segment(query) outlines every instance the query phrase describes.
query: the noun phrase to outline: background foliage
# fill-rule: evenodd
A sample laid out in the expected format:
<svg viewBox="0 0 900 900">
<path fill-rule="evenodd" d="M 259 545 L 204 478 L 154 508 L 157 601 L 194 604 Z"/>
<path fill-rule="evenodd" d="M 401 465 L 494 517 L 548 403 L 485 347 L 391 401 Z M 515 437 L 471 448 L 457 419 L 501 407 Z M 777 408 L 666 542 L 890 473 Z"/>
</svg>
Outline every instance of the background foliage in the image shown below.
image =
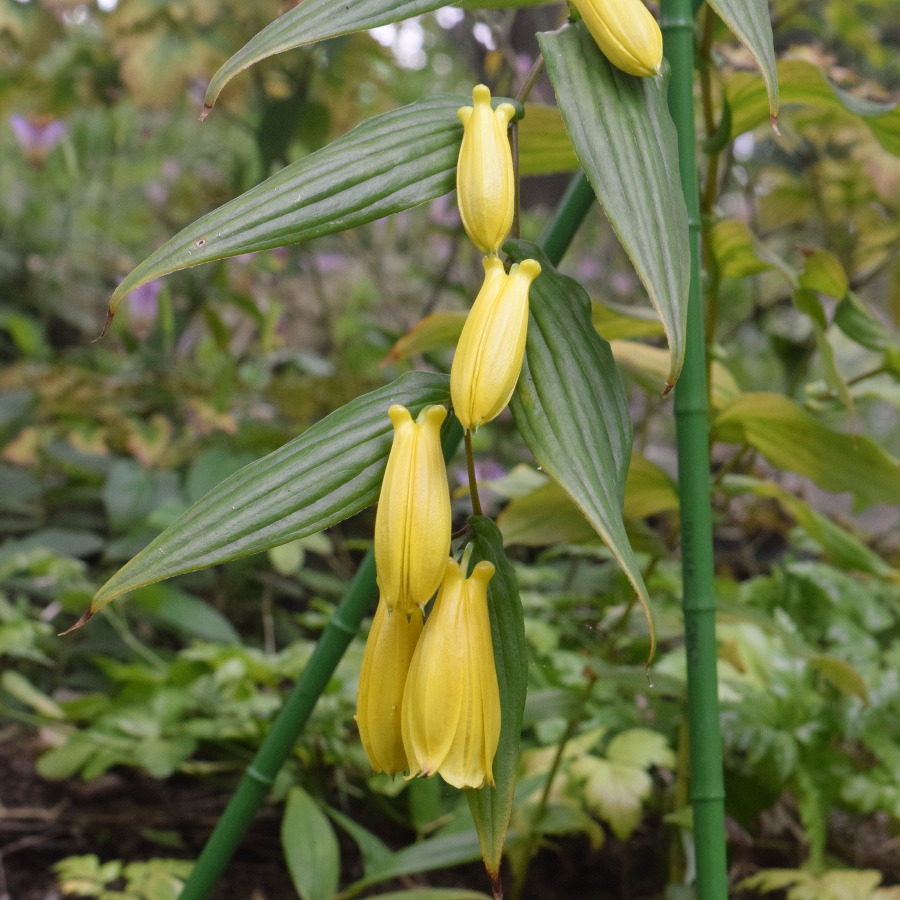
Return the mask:
<svg viewBox="0 0 900 900">
<path fill-rule="evenodd" d="M 371 117 L 438 90 L 466 94 L 476 79 L 512 95 L 538 52 L 533 32 L 557 26 L 559 7 L 443 12 L 275 56 L 230 82 L 202 127 L 195 120 L 215 68 L 280 12 L 276 3 L 121 1 L 111 9 L 65 0 L 1 0 L 0 351 L 0 638 L 5 877 L 17 898 L 55 881 L 79 896 L 173 897 L 211 817 L 190 810 L 160 821 L 121 800 L 149 779 L 170 798 L 221 797 L 250 758 L 289 684 L 299 673 L 371 534 L 371 512 L 269 552 L 140 589 L 67 639 L 57 639 L 105 579 L 225 476 L 285 443 L 333 409 L 414 367 L 444 371 L 481 263 L 462 238 L 452 197 L 305 244 L 217 262 L 150 282 L 132 296 L 98 344 L 108 296 L 133 265 L 187 224 Z M 884 896 L 900 879 L 896 856 L 900 714 L 898 588 L 900 229 L 900 56 L 891 0 L 866 3 L 865 16 L 845 2 L 772 3 L 782 105 L 780 140 L 770 131 L 764 84 L 748 54 L 707 11 L 699 19 L 703 200 L 720 622 L 719 655 L 733 880 L 750 892 L 789 891 L 789 896 Z M 595 209 L 562 266 L 589 290 L 595 323 L 625 374 L 636 439 L 625 495 L 626 524 L 655 610 L 660 648 L 650 687 L 642 669 L 649 638 L 628 581 L 576 509 L 536 466 L 509 423 L 478 435 L 484 478 L 521 586 L 531 667 L 523 754 L 508 857 L 511 888 L 538 897 L 549 865 L 555 892 L 605 872 L 612 896 L 675 896 L 690 873 L 683 724 L 684 695 L 671 406 L 658 395 L 669 361 L 646 295 L 603 215 Z M 465 883 L 484 890 L 465 804 L 431 782 L 397 783 L 369 774 L 351 722 L 362 640 L 345 658 L 273 793 L 273 817 L 285 812 L 281 856 L 275 827 L 253 845 L 267 866 L 252 870 L 265 891 L 291 882 L 304 900 L 381 885 Z M 530 168 L 542 176 L 523 180 L 523 238 L 536 239 L 574 164 L 558 116 L 533 109 Z M 78 821 L 72 798 L 105 796 L 113 796 Z M 530 99 L 551 104 L 553 90 L 541 79 Z M 459 866 L 450 877 L 420 874 L 442 866 Z M 303 857 L 311 833 L 323 854 Z"/>
</svg>

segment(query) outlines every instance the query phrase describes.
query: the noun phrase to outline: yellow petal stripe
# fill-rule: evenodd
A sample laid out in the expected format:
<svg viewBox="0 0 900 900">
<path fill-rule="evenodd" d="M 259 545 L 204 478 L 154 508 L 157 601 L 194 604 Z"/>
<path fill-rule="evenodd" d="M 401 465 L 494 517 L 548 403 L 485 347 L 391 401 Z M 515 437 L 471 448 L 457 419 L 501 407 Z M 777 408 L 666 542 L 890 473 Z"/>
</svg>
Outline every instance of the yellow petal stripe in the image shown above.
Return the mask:
<svg viewBox="0 0 900 900">
<path fill-rule="evenodd" d="M 573 0 L 588 30 L 601 50 L 611 63 L 626 73 L 644 77 L 659 74 L 663 51 L 661 30 L 653 16 L 641 0 Z"/>
<path fill-rule="evenodd" d="M 409 616 L 418 607 L 423 607 L 434 594 L 441 582 L 450 548 L 451 516 L 448 481 L 440 443 L 441 426 L 447 414 L 445 407 L 437 405 L 425 408 L 415 423 L 405 406 L 394 405 L 388 412 L 394 427 L 394 438 L 385 473 L 376 514 L 374 546 L 378 586 L 388 607 Z"/>
<path fill-rule="evenodd" d="M 431 775 L 438 773 L 450 784 L 459 788 L 493 784 L 492 765 L 499 740 L 501 719 L 499 692 L 492 646 L 487 599 L 487 585 L 494 573 L 494 567 L 488 562 L 478 563 L 469 579 L 464 580 L 457 563 L 450 558 L 439 594 L 411 661 L 401 710 L 402 736 L 411 774 Z"/>
<path fill-rule="evenodd" d="M 484 260 L 485 280 L 468 316 L 457 346 L 451 369 L 450 389 L 454 411 L 464 428 L 473 430 L 496 417 L 508 404 L 521 370 L 526 344 L 530 285 L 542 270 L 536 260 L 527 260 L 513 266 L 508 276 L 504 275 L 502 265 L 497 258 L 489 257 Z"/>
<path fill-rule="evenodd" d="M 394 774 L 407 769 L 407 759 L 401 737 L 401 706 L 408 668 L 423 626 L 421 610 L 415 609 L 409 617 L 399 612 L 391 613 L 384 601 L 380 598 L 365 648 L 358 686 L 356 719 L 363 748 L 374 771 Z"/>
<path fill-rule="evenodd" d="M 460 108 L 457 115 L 465 128 L 457 168 L 457 200 L 463 224 L 470 239 L 483 253 L 495 254 L 506 238 L 512 225 L 514 209 L 515 185 L 512 157 L 507 128 L 516 111 L 510 103 L 501 104 L 496 110 L 492 109 L 490 90 L 484 85 L 477 85 L 473 91 L 473 106 Z"/>
</svg>

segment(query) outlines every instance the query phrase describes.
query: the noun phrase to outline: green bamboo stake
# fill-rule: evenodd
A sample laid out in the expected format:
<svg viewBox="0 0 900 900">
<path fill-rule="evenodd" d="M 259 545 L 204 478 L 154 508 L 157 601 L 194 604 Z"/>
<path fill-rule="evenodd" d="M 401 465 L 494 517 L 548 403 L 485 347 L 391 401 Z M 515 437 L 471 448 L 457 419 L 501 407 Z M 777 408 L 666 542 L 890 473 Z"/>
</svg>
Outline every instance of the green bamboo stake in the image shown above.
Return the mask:
<svg viewBox="0 0 900 900">
<path fill-rule="evenodd" d="M 582 170 L 572 178 L 557 207 L 552 218 L 547 224 L 541 234 L 539 242 L 553 265 L 557 265 L 568 248 L 586 214 L 595 201 L 595 196 L 584 171 Z"/>
<path fill-rule="evenodd" d="M 681 182 L 687 206 L 690 228 L 691 277 L 688 303 L 685 364 L 675 394 L 682 549 L 683 607 L 687 664 L 688 724 L 690 748 L 690 799 L 692 805 L 698 900 L 725 900 L 727 896 L 727 867 L 725 844 L 722 751 L 717 690 L 714 579 L 710 495 L 708 413 L 703 314 L 700 292 L 700 219 L 693 90 L 694 25 L 692 0 L 662 0 L 661 21 L 666 56 L 672 69 L 668 92 L 669 107 L 677 130 Z"/>
<path fill-rule="evenodd" d="M 302 732 L 314 706 L 372 604 L 376 591 L 374 555 L 369 550 L 323 633 L 310 659 L 249 766 L 205 846 L 179 896 L 179 900 L 205 900 L 225 869 L 244 836 L 295 742 Z M 560 203 L 553 220 L 542 235 L 541 240 L 552 262 L 558 263 L 594 200 L 593 194 L 583 173 L 574 177 Z M 443 441 L 446 458 L 452 457 L 461 437 L 460 429 L 445 434 Z"/>
</svg>

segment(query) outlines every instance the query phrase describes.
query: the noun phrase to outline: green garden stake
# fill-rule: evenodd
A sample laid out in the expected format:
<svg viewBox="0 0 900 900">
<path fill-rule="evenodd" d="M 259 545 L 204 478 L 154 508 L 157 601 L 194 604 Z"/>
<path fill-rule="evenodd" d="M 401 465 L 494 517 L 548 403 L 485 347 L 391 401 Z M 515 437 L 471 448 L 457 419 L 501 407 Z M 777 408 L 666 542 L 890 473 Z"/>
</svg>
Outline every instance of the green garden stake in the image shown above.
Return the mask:
<svg viewBox="0 0 900 900">
<path fill-rule="evenodd" d="M 725 846 L 722 750 L 717 689 L 714 580 L 709 468 L 708 415 L 703 313 L 700 292 L 700 219 L 693 98 L 694 6 L 693 0 L 662 0 L 661 19 L 665 53 L 672 69 L 668 92 L 669 107 L 677 130 L 681 180 L 690 222 L 691 277 L 687 316 L 685 365 L 675 391 L 675 399 L 682 548 L 683 604 L 687 665 L 690 786 L 697 874 L 697 900 L 724 900 L 727 896 L 727 867 Z"/>
</svg>

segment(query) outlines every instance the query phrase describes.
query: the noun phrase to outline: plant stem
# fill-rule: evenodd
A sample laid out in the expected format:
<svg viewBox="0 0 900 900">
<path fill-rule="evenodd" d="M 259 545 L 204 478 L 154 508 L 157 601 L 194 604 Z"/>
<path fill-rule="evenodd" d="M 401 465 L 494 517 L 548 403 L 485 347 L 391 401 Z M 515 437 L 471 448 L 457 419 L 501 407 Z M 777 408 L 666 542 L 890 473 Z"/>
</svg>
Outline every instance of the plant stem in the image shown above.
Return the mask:
<svg viewBox="0 0 900 900">
<path fill-rule="evenodd" d="M 529 818 L 529 827 L 524 855 L 523 879 L 515 884 L 511 893 L 511 900 L 520 900 L 524 885 L 524 877 L 537 850 L 537 844 L 540 836 L 537 828 L 546 811 L 553 783 L 560 767 L 566 747 L 582 718 L 581 714 L 575 714 L 569 720 L 565 730 L 558 744 L 540 797 L 533 813 Z M 597 679 L 597 674 L 587 667 L 584 672 L 587 682 L 581 700 L 580 710 L 589 698 Z"/>
<path fill-rule="evenodd" d="M 471 432 L 466 430 L 464 436 L 468 477 L 471 500 L 474 515 L 479 516 L 483 516 L 478 490 L 471 436 Z"/>
<path fill-rule="evenodd" d="M 691 275 L 688 302 L 685 364 L 675 395 L 682 548 L 683 605 L 687 667 L 688 723 L 690 746 L 691 797 L 697 870 L 696 900 L 726 900 L 728 887 L 724 822 L 724 791 L 721 738 L 717 690 L 714 576 L 710 493 L 708 407 L 703 312 L 700 291 L 700 218 L 693 89 L 693 33 L 692 0 L 663 0 L 661 21 L 666 55 L 672 67 L 668 101 L 677 132 L 681 183 L 687 206 L 690 230 Z"/>
</svg>

